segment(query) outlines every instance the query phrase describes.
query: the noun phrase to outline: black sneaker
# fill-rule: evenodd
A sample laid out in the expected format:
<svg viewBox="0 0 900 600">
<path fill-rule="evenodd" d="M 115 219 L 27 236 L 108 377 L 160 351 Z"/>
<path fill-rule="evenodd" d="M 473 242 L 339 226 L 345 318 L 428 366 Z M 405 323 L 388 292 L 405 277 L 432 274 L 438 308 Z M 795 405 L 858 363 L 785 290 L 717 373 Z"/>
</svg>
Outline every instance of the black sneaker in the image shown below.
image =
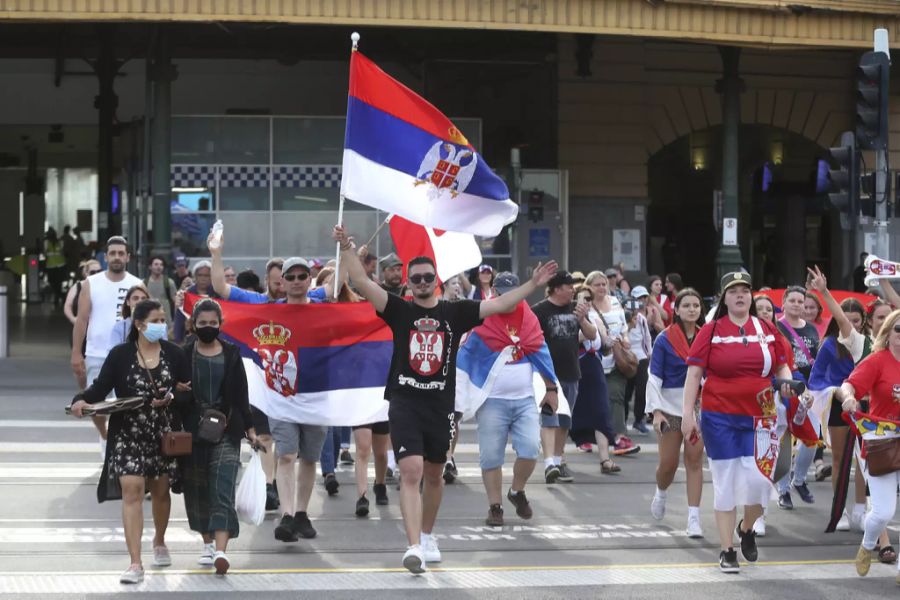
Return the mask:
<svg viewBox="0 0 900 600">
<path fill-rule="evenodd" d="M 317 533 L 315 529 L 314 529 L 306 512 L 296 512 L 293 519 L 293 530 L 298 536 L 307 539 L 311 539 L 316 537 Z"/>
<path fill-rule="evenodd" d="M 736 532 L 740 540 L 742 554 L 748 562 L 756 562 L 758 558 L 758 551 L 756 543 L 756 532 L 752 528 L 746 532 L 741 529 L 742 520 L 737 524 Z"/>
<path fill-rule="evenodd" d="M 278 509 L 280 505 L 280 502 L 277 495 L 277 491 L 274 484 L 266 484 L 266 503 L 265 510 L 270 511 Z"/>
<path fill-rule="evenodd" d="M 508 500 L 516 507 L 516 512 L 519 517 L 523 519 L 531 519 L 533 515 L 532 509 L 528 501 L 524 491 L 520 491 L 514 494 L 510 488 L 507 495 Z"/>
<path fill-rule="evenodd" d="M 339 484 L 334 474 L 330 473 L 325 476 L 324 484 L 327 492 L 329 496 L 333 496 L 338 494 L 339 488 Z"/>
<path fill-rule="evenodd" d="M 791 496 L 789 492 L 784 493 L 779 495 L 778 505 L 780 509 L 787 510 L 793 510 L 793 505 Z"/>
<path fill-rule="evenodd" d="M 568 467 L 566 463 L 561 463 L 559 466 L 559 476 L 558 480 L 561 482 L 568 483 L 574 482 L 574 477 Z"/>
<path fill-rule="evenodd" d="M 386 490 L 387 488 L 385 484 L 379 484 L 375 483 L 373 487 L 374 494 L 376 499 L 376 505 L 382 506 L 390 504 Z"/>
<path fill-rule="evenodd" d="M 292 516 L 288 514 L 284 514 L 281 519 L 280 523 L 274 528 L 274 536 L 276 540 L 284 542 L 297 542 L 299 539 L 296 531 L 294 527 L 294 520 Z"/>
<path fill-rule="evenodd" d="M 560 476 L 560 467 L 554 465 L 550 465 L 545 468 L 545 482 L 549 484 L 556 483 Z"/>
<path fill-rule="evenodd" d="M 356 504 L 356 508 L 355 513 L 357 517 L 366 517 L 369 513 L 369 502 L 364 493 L 362 496 L 360 496 Z"/>
<path fill-rule="evenodd" d="M 810 504 L 814 504 L 814 497 L 810 490 L 805 482 L 800 485 L 793 485 L 794 489 L 798 492 L 803 502 Z"/>
<path fill-rule="evenodd" d="M 719 564 L 720 566 L 720 571 L 724 573 L 739 573 L 740 569 L 740 566 L 737 559 L 737 553 L 733 548 L 729 548 L 728 550 L 720 552 Z"/>
<path fill-rule="evenodd" d="M 499 504 L 492 504 L 489 508 L 488 516 L 485 521 L 486 525 L 493 527 L 501 527 L 504 523 L 502 506 Z"/>
<path fill-rule="evenodd" d="M 341 450 L 339 461 L 341 465 L 354 465 L 354 460 L 348 449 Z"/>
<path fill-rule="evenodd" d="M 394 480 L 395 474 L 394 470 L 392 468 L 388 467 L 387 466 L 386 471 L 385 477 L 386 483 L 391 482 Z"/>
<path fill-rule="evenodd" d="M 455 459 L 451 458 L 451 460 L 446 462 L 444 467 L 443 476 L 444 481 L 448 484 L 453 483 L 457 479 L 458 475 L 458 470 L 455 463 Z"/>
</svg>

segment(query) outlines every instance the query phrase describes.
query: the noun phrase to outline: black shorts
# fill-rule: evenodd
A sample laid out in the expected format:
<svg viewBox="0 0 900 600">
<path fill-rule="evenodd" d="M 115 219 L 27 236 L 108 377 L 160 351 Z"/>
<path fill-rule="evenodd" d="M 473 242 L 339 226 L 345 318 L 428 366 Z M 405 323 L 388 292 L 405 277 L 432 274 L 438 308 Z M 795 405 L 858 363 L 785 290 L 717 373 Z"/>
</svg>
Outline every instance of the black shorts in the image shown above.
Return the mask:
<svg viewBox="0 0 900 600">
<path fill-rule="evenodd" d="M 389 435 L 391 430 L 390 429 L 389 421 L 383 421 L 351 427 L 353 431 L 360 429 L 370 429 L 373 435 Z"/>
<path fill-rule="evenodd" d="M 250 408 L 252 419 L 252 424 L 257 435 L 271 435 L 271 433 L 268 418 L 263 412 L 251 404 Z"/>
<path fill-rule="evenodd" d="M 398 461 L 407 456 L 422 456 L 428 463 L 445 464 L 450 444 L 456 428 L 456 419 L 452 409 L 444 411 L 430 407 L 422 407 L 413 402 L 401 402 L 392 398 L 389 411 L 390 434 L 395 456 Z"/>
<path fill-rule="evenodd" d="M 839 403 L 836 398 L 832 399 L 829 416 L 828 417 L 828 427 L 848 427 L 848 424 L 843 420 L 842 415 L 843 411 L 840 401 Z M 863 412 L 868 412 L 868 402 L 860 402 L 860 410 Z"/>
</svg>

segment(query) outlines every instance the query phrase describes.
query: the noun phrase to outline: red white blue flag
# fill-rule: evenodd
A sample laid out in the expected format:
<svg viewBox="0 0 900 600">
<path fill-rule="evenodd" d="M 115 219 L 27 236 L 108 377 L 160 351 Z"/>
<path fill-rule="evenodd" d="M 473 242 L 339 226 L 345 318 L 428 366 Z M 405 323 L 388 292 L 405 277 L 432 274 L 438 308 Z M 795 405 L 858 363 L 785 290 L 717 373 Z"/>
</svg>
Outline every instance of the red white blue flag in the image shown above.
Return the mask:
<svg viewBox="0 0 900 600">
<path fill-rule="evenodd" d="M 387 403 L 384 399 L 384 388 L 391 361 L 393 342 L 391 331 L 377 316 L 369 303 L 339 303 L 298 305 L 280 304 L 258 305 L 220 301 L 224 316 L 221 338 L 237 345 L 240 349 L 247 375 L 250 403 L 271 418 L 305 424 L 337 426 L 359 425 L 387 420 Z M 187 295 L 185 301 L 185 311 L 190 313 L 197 296 Z"/>
<path fill-rule="evenodd" d="M 394 214 L 390 220 L 390 232 L 398 255 L 405 266 L 413 257 L 426 256 L 435 261 L 438 278 L 442 281 L 447 281 L 452 277 L 482 263 L 482 253 L 472 234 L 438 230 L 414 223 Z"/>
<path fill-rule="evenodd" d="M 349 92 L 343 159 L 341 193 L 345 198 L 404 217 L 415 223 L 439 229 L 491 237 L 498 235 L 503 226 L 514 221 L 518 214 L 518 206 L 510 199 L 507 187 L 448 118 L 424 99 L 388 75 L 357 50 L 351 56 Z"/>
</svg>

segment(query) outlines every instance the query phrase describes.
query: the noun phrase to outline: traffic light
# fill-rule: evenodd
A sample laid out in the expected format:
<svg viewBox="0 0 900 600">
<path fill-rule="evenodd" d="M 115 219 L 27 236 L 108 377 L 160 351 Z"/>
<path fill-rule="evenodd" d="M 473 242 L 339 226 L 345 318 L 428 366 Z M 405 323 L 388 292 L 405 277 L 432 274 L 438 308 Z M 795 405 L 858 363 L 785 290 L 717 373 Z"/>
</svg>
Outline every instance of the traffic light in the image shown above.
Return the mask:
<svg viewBox="0 0 900 600">
<path fill-rule="evenodd" d="M 870 150 L 885 150 L 888 145 L 888 121 L 890 60 L 884 52 L 867 52 L 861 57 L 857 71 L 856 137 L 860 148 Z"/>
<path fill-rule="evenodd" d="M 857 215 L 859 211 L 860 186 L 859 182 L 860 170 L 860 157 L 853 134 L 848 132 L 843 135 L 841 139 L 842 146 L 830 148 L 829 151 L 838 168 L 829 170 L 829 179 L 831 183 L 831 190 L 828 195 L 830 201 L 835 208 L 850 215 Z"/>
</svg>

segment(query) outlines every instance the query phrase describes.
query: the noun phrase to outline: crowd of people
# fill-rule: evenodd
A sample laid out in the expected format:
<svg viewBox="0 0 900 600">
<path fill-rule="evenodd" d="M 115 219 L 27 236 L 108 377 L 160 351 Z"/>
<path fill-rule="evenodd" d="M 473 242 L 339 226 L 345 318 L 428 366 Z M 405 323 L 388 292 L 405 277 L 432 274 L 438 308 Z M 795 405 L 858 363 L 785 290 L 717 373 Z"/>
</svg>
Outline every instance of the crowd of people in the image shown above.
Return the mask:
<svg viewBox="0 0 900 600">
<path fill-rule="evenodd" d="M 173 491 L 183 494 L 189 525 L 203 540 L 199 563 L 228 572 L 227 543 L 240 533 L 234 505 L 242 438 L 260 453 L 267 482 L 266 510 L 279 511 L 273 538 L 287 544 L 318 535 L 307 512 L 319 475 L 329 496 L 339 495 L 336 464 L 354 465 L 355 477 L 354 515 L 364 519 L 370 511 L 368 463 L 375 462 L 372 492 L 377 505 L 389 505 L 388 483 L 396 482 L 408 545 L 401 564 L 413 574 L 442 559 L 434 531 L 444 487 L 458 476 L 454 452 L 461 419 L 475 418 L 489 527 L 504 525 L 502 471 L 508 442 L 516 456 L 506 497 L 520 519 L 534 516 L 525 488 L 541 457 L 546 485 L 576 481 L 565 452 L 594 452 L 600 474 L 613 476 L 624 469 L 623 457 L 641 452 L 633 437 L 654 434 L 659 447 L 655 489 L 647 512 L 655 521 L 666 518 L 667 495 L 682 461 L 686 472 L 688 538 L 703 538 L 700 515 L 704 455 L 709 462 L 722 572 L 740 571 L 735 539 L 746 562 L 758 560 L 757 537 L 763 537 L 774 489 L 779 510 L 794 510 L 793 494 L 807 505 L 816 502 L 806 482 L 810 469 L 818 482 L 830 477 L 836 491 L 846 485 L 855 440 L 844 414 L 862 411 L 882 419 L 900 420 L 900 311 L 900 296 L 883 280 L 880 299 L 866 306 L 851 298 L 838 305 L 819 268 L 811 269 L 805 285 L 788 287 L 777 303 L 767 294 L 754 295 L 751 275 L 740 271 L 724 276 L 713 308 L 675 272 L 632 287 L 620 267 L 583 273 L 561 270 L 554 261 L 536 267 L 528 281 L 486 265 L 440 282 L 433 259 L 418 256 L 405 264 L 393 253 L 379 260 L 337 225 L 332 233 L 340 248 L 339 265 L 296 257 L 270 259 L 262 276 L 225 266 L 223 235 L 209 235 L 210 260 L 177 261 L 171 272 L 164 256 L 150 258 L 146 280 L 127 273 L 131 250 L 123 237 L 111 237 L 105 246 L 105 270 L 95 259 L 83 263 L 80 280 L 70 288 L 63 307 L 73 326 L 71 367 L 81 390 L 70 407 L 75 416 L 108 398 L 144 397 L 140 408 L 95 418 L 104 463 L 97 500 L 122 499 L 124 529 L 131 562 L 120 581 L 133 584 L 142 580 L 141 540 L 144 496 L 149 491 L 154 522 L 153 565 L 171 565 L 165 539 Z M 393 334 L 393 354 L 384 392 L 390 406 L 386 421 L 341 428 L 271 419 L 252 404 L 239 349 L 220 338 L 223 316 L 219 300 L 248 304 L 368 302 Z M 898 559 L 884 528 L 896 510 L 897 473 L 873 476 L 858 462 L 852 506 L 837 506 L 836 529 L 864 531 L 856 567 L 863 576 L 874 558 L 890 564 Z M 498 356 L 507 349 L 474 401 L 468 386 L 458 387 L 457 366 Z M 779 439 L 781 453 L 791 453 L 792 466 L 777 482 L 760 464 L 761 439 Z M 165 441 L 181 430 L 192 433 L 193 445 L 186 455 L 167 454 Z M 410 348 L 411 335 L 440 335 L 427 359 Z M 227 426 L 207 440 L 211 414 L 222 415 Z M 815 436 L 806 438 L 791 427 L 805 421 Z M 185 293 L 202 299 L 185 312 Z M 544 298 L 531 307 L 524 301 L 538 293 Z M 830 465 L 822 452 L 831 447 Z"/>
</svg>

